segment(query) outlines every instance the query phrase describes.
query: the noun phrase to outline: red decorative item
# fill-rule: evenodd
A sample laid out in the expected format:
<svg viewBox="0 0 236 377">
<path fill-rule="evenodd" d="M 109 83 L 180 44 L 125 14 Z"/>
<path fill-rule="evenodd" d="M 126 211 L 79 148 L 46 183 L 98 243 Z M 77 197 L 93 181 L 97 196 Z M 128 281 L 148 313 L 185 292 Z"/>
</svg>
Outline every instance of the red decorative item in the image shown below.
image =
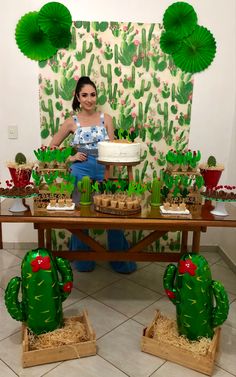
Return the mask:
<svg viewBox="0 0 236 377">
<path fill-rule="evenodd" d="M 174 299 L 175 297 L 175 296 L 174 292 L 171 291 L 167 289 L 165 291 L 167 296 L 171 299 Z"/>
<path fill-rule="evenodd" d="M 49 270 L 51 267 L 50 261 L 50 257 L 49 256 L 41 257 L 43 256 L 38 256 L 33 260 L 32 260 L 30 264 L 31 264 L 32 270 L 34 272 L 38 272 L 40 269 L 45 270 Z"/>
<path fill-rule="evenodd" d="M 208 189 L 212 189 L 213 187 L 217 186 L 221 176 L 223 170 L 219 170 L 203 169 L 200 168 L 200 172 L 204 180 L 206 188 Z"/>
<path fill-rule="evenodd" d="M 72 289 L 73 285 L 73 284 L 70 280 L 70 282 L 65 283 L 63 287 L 64 292 L 66 292 L 70 293 Z"/>
<path fill-rule="evenodd" d="M 10 174 L 15 187 L 24 187 L 31 183 L 30 182 L 30 181 L 32 169 L 27 169 L 15 168 L 9 167 Z"/>
<path fill-rule="evenodd" d="M 197 267 L 191 260 L 192 259 L 188 259 L 184 260 L 180 260 L 179 263 L 179 273 L 182 274 L 187 273 L 192 276 L 196 275 L 195 274 L 195 269 L 196 271 Z"/>
</svg>

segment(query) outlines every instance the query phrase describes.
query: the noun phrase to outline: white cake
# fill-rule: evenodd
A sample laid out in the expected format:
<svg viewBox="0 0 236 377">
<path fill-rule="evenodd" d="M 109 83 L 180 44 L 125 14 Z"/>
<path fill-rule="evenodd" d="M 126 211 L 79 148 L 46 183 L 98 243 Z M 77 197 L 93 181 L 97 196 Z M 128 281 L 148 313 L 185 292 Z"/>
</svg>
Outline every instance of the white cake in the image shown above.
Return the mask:
<svg viewBox="0 0 236 377">
<path fill-rule="evenodd" d="M 118 162 L 122 163 L 135 162 L 140 162 L 141 145 L 140 143 L 132 142 L 134 143 L 129 142 L 109 141 L 101 141 L 103 142 L 98 142 L 98 161 L 105 162 Z"/>
</svg>

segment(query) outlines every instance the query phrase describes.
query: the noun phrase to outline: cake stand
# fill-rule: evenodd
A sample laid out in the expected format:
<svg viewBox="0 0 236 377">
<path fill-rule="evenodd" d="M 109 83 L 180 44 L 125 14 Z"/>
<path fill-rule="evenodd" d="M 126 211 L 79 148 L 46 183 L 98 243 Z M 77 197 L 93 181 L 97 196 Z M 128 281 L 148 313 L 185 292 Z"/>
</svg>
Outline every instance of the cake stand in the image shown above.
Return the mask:
<svg viewBox="0 0 236 377">
<path fill-rule="evenodd" d="M 9 209 L 10 212 L 22 212 L 28 210 L 28 207 L 23 203 L 23 199 L 25 199 L 31 197 L 37 196 L 37 194 L 35 192 L 34 194 L 32 193 L 33 194 L 18 196 L 4 195 L 0 195 L 1 197 L 6 198 L 14 199 L 14 200 L 10 208 Z"/>
<path fill-rule="evenodd" d="M 227 216 L 228 214 L 228 213 L 225 207 L 225 203 L 228 202 L 236 202 L 236 199 L 220 199 L 209 196 L 207 196 L 203 195 L 206 200 L 208 200 L 215 201 L 216 203 L 214 208 L 209 212 L 212 214 L 218 216 Z"/>
<path fill-rule="evenodd" d="M 133 180 L 133 176 L 132 167 L 137 165 L 140 164 L 140 161 L 132 162 L 107 162 L 99 160 L 96 161 L 99 163 L 105 165 L 105 179 L 109 179 L 110 177 L 110 166 L 127 166 L 128 180 L 131 181 Z"/>
</svg>

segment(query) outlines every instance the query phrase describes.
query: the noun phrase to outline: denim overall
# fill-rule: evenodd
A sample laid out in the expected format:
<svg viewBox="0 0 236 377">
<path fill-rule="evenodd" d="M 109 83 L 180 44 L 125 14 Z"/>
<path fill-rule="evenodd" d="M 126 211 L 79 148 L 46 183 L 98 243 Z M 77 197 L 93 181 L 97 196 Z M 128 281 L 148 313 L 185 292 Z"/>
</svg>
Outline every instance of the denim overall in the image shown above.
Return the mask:
<svg viewBox="0 0 236 377">
<path fill-rule="evenodd" d="M 79 151 L 87 154 L 87 160 L 81 162 L 77 161 L 71 164 L 71 174 L 76 177 L 75 186 L 77 189 L 77 183 L 85 176 L 90 176 L 91 179 L 100 181 L 104 179 L 105 166 L 97 162 L 97 142 L 105 140 L 109 140 L 108 134 L 104 125 L 104 114 L 101 112 L 99 126 L 81 127 L 77 116 L 72 117 L 77 126 L 72 143 Z M 110 251 L 121 250 L 125 251 L 130 248 L 122 230 L 111 230 L 107 231 L 108 248 Z M 136 262 L 128 262 L 116 261 L 110 263 L 112 267 L 116 272 L 123 273 L 130 273 L 136 270 Z M 70 250 L 78 250 L 80 249 L 89 251 L 89 246 L 80 240 L 76 235 L 72 235 L 70 243 Z M 78 271 L 92 271 L 95 267 L 95 261 L 76 261 L 75 265 Z M 72 199 L 78 204 L 79 198 L 78 191 L 76 188 Z"/>
</svg>

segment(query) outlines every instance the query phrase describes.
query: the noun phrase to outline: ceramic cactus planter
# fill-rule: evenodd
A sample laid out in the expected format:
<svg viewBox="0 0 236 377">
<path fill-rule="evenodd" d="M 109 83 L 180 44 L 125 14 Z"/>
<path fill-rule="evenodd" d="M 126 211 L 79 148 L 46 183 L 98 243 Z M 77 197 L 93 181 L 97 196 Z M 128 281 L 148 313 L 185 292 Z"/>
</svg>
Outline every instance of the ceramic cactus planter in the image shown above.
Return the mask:
<svg viewBox="0 0 236 377">
<path fill-rule="evenodd" d="M 91 180 L 89 176 L 84 176 L 81 181 L 79 181 L 77 185 L 79 193 L 80 193 L 80 199 L 79 203 L 82 205 L 89 205 L 93 202 L 91 201 L 92 189 Z"/>
</svg>

